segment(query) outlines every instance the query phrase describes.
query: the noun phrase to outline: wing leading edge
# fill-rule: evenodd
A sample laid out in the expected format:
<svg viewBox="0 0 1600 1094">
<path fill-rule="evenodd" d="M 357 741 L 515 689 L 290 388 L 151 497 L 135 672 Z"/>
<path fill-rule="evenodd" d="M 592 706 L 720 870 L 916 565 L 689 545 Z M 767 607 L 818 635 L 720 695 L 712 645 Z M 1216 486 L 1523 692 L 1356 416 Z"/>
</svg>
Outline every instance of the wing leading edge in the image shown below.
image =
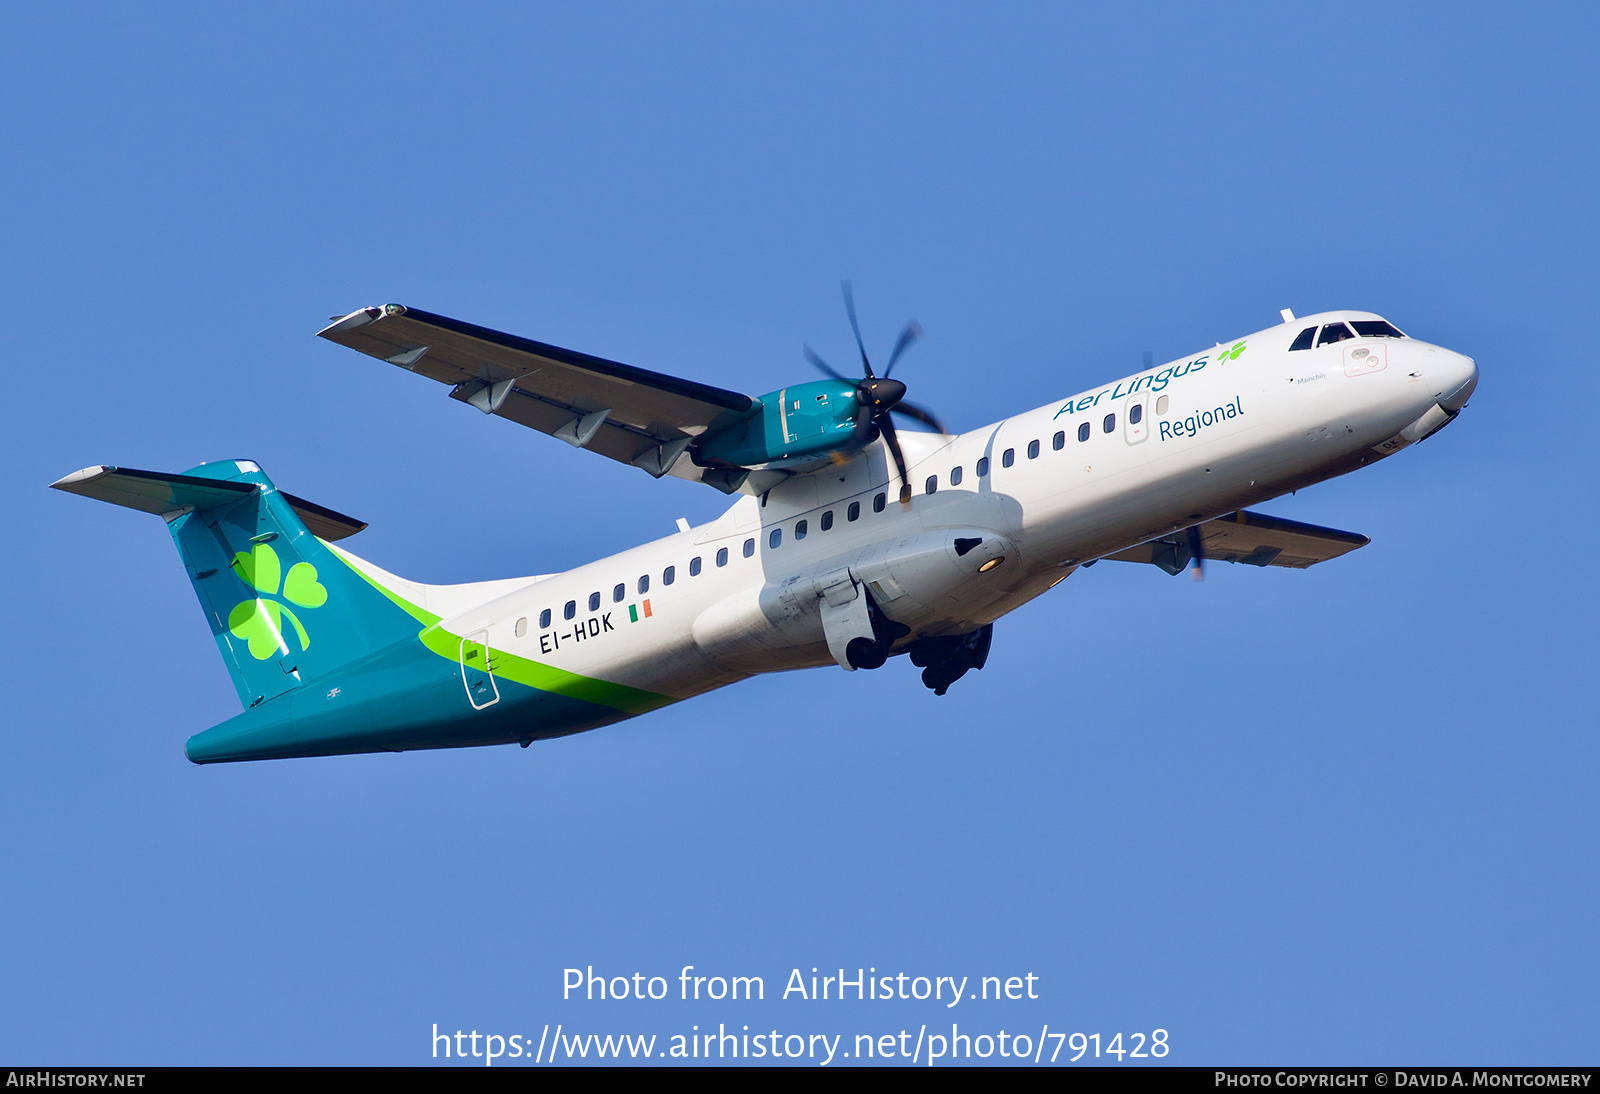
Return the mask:
<svg viewBox="0 0 1600 1094">
<path fill-rule="evenodd" d="M 760 403 L 748 396 L 489 329 L 417 309 L 391 304 L 355 311 L 318 332 L 319 336 L 446 384 L 452 398 L 626 464 L 642 468 L 656 477 L 666 474 L 709 483 L 727 492 L 739 487 L 742 476 L 719 468 L 701 468 L 684 455 L 696 436 L 721 430 L 759 411 Z"/>
</svg>

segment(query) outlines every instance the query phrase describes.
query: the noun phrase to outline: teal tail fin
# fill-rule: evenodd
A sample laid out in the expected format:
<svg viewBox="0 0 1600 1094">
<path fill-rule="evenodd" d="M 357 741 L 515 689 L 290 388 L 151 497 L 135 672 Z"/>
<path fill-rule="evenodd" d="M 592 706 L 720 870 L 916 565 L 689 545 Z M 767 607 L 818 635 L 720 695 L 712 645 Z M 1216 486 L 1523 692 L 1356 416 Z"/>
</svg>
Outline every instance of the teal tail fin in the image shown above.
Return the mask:
<svg viewBox="0 0 1600 1094">
<path fill-rule="evenodd" d="M 324 542 L 355 534 L 366 524 L 279 491 L 253 461 L 220 461 L 172 474 L 100 466 L 88 468 L 51 484 L 55 488 L 163 516 L 180 554 L 242 701 L 247 709 L 289 691 L 352 661 L 419 633 L 420 624 L 341 560 Z"/>
</svg>

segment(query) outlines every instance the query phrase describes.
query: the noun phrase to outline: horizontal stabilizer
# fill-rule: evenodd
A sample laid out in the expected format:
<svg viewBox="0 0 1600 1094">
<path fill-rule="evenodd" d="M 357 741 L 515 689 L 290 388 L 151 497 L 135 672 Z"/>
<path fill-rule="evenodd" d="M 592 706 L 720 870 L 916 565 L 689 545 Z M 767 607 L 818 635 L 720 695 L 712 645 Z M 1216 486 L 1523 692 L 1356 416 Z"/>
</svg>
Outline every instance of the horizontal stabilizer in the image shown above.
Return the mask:
<svg viewBox="0 0 1600 1094">
<path fill-rule="evenodd" d="M 1241 510 L 1198 525 L 1197 531 L 1203 557 L 1207 560 L 1302 569 L 1342 555 L 1369 544 L 1368 536 Z M 1155 564 L 1173 574 L 1181 572 L 1192 559 L 1191 538 L 1187 530 L 1180 530 L 1105 557 L 1111 560 Z"/>
<path fill-rule="evenodd" d="M 171 519 L 188 511 L 203 511 L 235 502 L 259 488 L 252 483 L 97 465 L 70 474 L 51 484 L 53 488 Z M 312 533 L 326 541 L 334 541 L 353 535 L 367 527 L 366 523 L 319 505 L 280 491 L 281 495 Z"/>
</svg>

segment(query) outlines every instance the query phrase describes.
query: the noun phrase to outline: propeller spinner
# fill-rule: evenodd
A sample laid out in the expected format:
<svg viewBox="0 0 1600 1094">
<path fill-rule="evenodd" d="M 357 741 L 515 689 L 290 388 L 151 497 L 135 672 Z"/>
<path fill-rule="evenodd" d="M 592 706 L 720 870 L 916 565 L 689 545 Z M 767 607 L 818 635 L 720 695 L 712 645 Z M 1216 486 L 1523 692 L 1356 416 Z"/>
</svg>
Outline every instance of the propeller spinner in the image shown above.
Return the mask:
<svg viewBox="0 0 1600 1094">
<path fill-rule="evenodd" d="M 841 284 L 847 313 L 860 353 L 864 376 L 856 385 L 857 408 L 851 445 L 858 449 L 871 442 L 875 432 L 883 437 L 893 459 L 901 483 L 900 504 L 909 504 L 911 489 L 907 469 L 891 415 L 899 414 L 921 422 L 938 432 L 944 432 L 943 426 L 931 412 L 904 400 L 907 389 L 905 383 L 889 378 L 902 353 L 920 338 L 922 331 L 915 321 L 908 323 L 895 343 L 882 377 L 873 372 L 858 325 L 851 283 L 847 280 Z M 847 382 L 852 382 L 829 365 L 809 347 L 805 345 L 804 354 L 810 363 L 829 376 Z"/>
</svg>

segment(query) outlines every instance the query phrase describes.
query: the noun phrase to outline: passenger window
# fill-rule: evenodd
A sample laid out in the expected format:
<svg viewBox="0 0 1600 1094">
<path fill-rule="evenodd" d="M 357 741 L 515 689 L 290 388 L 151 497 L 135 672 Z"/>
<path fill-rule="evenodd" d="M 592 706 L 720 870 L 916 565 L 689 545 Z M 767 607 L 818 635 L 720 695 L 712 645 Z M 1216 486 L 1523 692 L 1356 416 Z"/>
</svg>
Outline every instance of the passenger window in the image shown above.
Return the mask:
<svg viewBox="0 0 1600 1094">
<path fill-rule="evenodd" d="M 860 517 L 860 503 L 856 501 L 852 501 L 847 508 L 847 521 L 854 522 Z"/>
<path fill-rule="evenodd" d="M 931 495 L 937 492 L 938 485 L 938 477 L 935 475 L 929 475 L 925 482 L 925 494 Z"/>
<path fill-rule="evenodd" d="M 626 593 L 625 583 L 618 583 L 613 590 L 613 603 L 620 602 L 624 599 Z"/>
<path fill-rule="evenodd" d="M 1059 451 L 1064 447 L 1065 441 L 1065 435 L 1064 431 L 1059 431 L 1052 437 L 1052 449 Z"/>
<path fill-rule="evenodd" d="M 550 609 L 545 609 L 541 611 L 539 618 L 539 625 L 541 629 L 547 628 L 551 625 L 552 619 L 552 614 Z"/>
<path fill-rule="evenodd" d="M 590 594 L 588 605 L 591 612 L 598 611 L 601 601 L 601 594 L 597 591 Z"/>
<path fill-rule="evenodd" d="M 1128 419 L 1130 424 L 1137 425 L 1142 421 L 1142 403 L 1135 403 L 1130 407 Z"/>
<path fill-rule="evenodd" d="M 729 553 L 727 548 L 720 548 L 716 555 L 716 566 L 723 567 L 727 565 Z"/>
<path fill-rule="evenodd" d="M 805 520 L 799 520 L 795 526 L 794 531 L 794 537 L 797 541 L 806 538 L 808 531 L 808 522 Z"/>
<path fill-rule="evenodd" d="M 832 529 L 834 522 L 834 515 L 832 509 L 824 512 L 819 522 L 820 530 L 825 531 Z"/>
<path fill-rule="evenodd" d="M 1167 414 L 1169 403 L 1169 396 L 1163 395 L 1158 398 L 1156 403 L 1155 410 L 1158 416 Z"/>
<path fill-rule="evenodd" d="M 1077 433 L 1077 438 L 1079 442 L 1085 442 L 1089 439 L 1091 432 L 1091 425 L 1088 421 L 1084 421 L 1079 425 Z"/>
<path fill-rule="evenodd" d="M 781 528 L 775 528 L 771 530 L 769 537 L 769 548 L 776 549 L 780 546 L 782 538 L 782 532 Z"/>
<path fill-rule="evenodd" d="M 742 551 L 743 557 L 749 558 L 753 556 L 755 552 L 756 543 L 754 538 L 749 538 L 744 541 Z"/>
<path fill-rule="evenodd" d="M 1037 440 L 1031 440 L 1027 447 L 1027 455 L 1029 459 L 1033 459 L 1037 458 L 1040 452 L 1040 442 Z"/>
<path fill-rule="evenodd" d="M 698 576 L 702 569 L 702 562 L 700 557 L 696 555 L 691 561 L 689 567 L 690 576 Z"/>
<path fill-rule="evenodd" d="M 575 617 L 577 604 L 575 600 L 569 600 L 564 607 L 564 619 L 570 620 Z"/>
<path fill-rule="evenodd" d="M 1013 466 L 1015 459 L 1015 454 L 1014 449 L 1008 449 L 1002 453 L 1002 466 L 1006 468 Z"/>
<path fill-rule="evenodd" d="M 975 473 L 980 479 L 988 475 L 990 463 L 989 458 L 986 456 L 979 459 L 975 468 Z"/>
<path fill-rule="evenodd" d="M 1312 348 L 1317 328 L 1313 326 L 1301 331 L 1289 348 L 1292 351 L 1306 350 Z"/>
<path fill-rule="evenodd" d="M 650 586 L 650 580 L 649 575 L 641 575 L 637 583 L 637 589 L 639 596 L 648 593 Z"/>
<path fill-rule="evenodd" d="M 886 505 L 886 493 L 877 493 L 873 500 L 873 511 L 877 513 L 883 512 Z"/>
<path fill-rule="evenodd" d="M 517 637 L 522 637 L 526 634 L 528 621 L 526 617 L 522 617 L 517 620 L 514 632 Z"/>
<path fill-rule="evenodd" d="M 1369 338 L 1401 338 L 1406 337 L 1389 323 L 1382 320 L 1374 321 L 1352 321 L 1352 325 L 1360 337 Z"/>
<path fill-rule="evenodd" d="M 669 586 L 675 582 L 675 566 L 667 566 L 663 572 L 663 586 Z"/>
<path fill-rule="evenodd" d="M 1103 421 L 1103 432 L 1110 433 L 1114 431 L 1115 425 L 1115 414 L 1111 413 L 1106 415 Z"/>
<path fill-rule="evenodd" d="M 952 487 L 960 485 L 963 480 L 963 468 L 958 466 L 952 469 L 950 473 L 950 484 Z"/>
<path fill-rule="evenodd" d="M 1317 343 L 1319 347 L 1355 337 L 1353 333 L 1342 323 L 1332 323 L 1324 326 Z"/>
</svg>

